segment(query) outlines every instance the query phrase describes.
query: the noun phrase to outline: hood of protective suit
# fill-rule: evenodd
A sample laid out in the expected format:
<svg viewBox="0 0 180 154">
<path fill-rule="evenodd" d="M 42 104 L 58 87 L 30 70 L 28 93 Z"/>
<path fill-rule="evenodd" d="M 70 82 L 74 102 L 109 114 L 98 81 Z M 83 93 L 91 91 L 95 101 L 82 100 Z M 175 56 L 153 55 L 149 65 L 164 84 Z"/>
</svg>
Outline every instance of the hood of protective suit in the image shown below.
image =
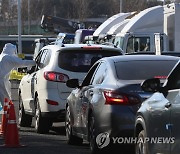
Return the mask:
<svg viewBox="0 0 180 154">
<path fill-rule="evenodd" d="M 3 47 L 2 53 L 5 54 L 15 56 L 17 55 L 17 50 L 16 46 L 10 43 L 6 43 L 8 44 L 5 44 L 4 49 Z"/>
</svg>

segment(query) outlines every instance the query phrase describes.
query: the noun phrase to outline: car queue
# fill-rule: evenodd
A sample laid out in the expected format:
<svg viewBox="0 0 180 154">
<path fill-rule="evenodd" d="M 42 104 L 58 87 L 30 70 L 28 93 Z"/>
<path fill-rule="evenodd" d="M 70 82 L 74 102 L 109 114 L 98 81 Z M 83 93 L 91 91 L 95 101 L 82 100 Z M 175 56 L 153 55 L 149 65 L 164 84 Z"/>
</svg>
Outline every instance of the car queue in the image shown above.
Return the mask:
<svg viewBox="0 0 180 154">
<path fill-rule="evenodd" d="M 127 54 L 115 45 L 108 42 L 93 40 L 86 40 L 87 44 L 80 44 L 83 31 L 79 31 L 78 41 L 73 44 L 65 44 L 61 41 L 45 46 L 40 50 L 35 58 L 36 66 L 27 72 L 29 73 L 21 80 L 19 88 L 19 126 L 31 126 L 33 116 L 35 119 L 35 129 L 37 133 L 48 133 L 53 123 L 57 121 L 64 122 L 66 134 L 67 143 L 73 145 L 79 145 L 86 141 L 89 143 L 90 150 L 92 154 L 100 153 L 112 148 L 115 143 L 126 144 L 126 142 L 119 142 L 121 138 L 131 144 L 135 145 L 134 153 L 138 154 L 171 153 L 179 153 L 178 119 L 179 109 L 179 72 L 179 52 L 162 52 L 166 55 L 161 55 L 160 48 L 162 41 L 160 35 L 156 41 L 157 55 L 151 55 L 156 53 L 154 52 L 138 50 L 135 49 L 140 47 L 139 42 L 144 43 L 139 39 L 132 41 L 137 38 L 134 35 L 130 37 L 131 45 L 135 47 L 132 53 Z M 100 44 L 90 44 L 90 42 L 95 43 Z M 120 44 L 125 43 L 122 40 Z M 150 39 L 141 35 L 145 38 Z"/>
<path fill-rule="evenodd" d="M 89 142 L 91 153 L 98 153 L 105 149 L 100 147 L 97 141 L 98 135 L 102 133 L 107 133 L 109 138 L 116 137 L 133 137 L 136 130 L 135 125 L 136 114 L 142 103 L 150 97 L 154 91 L 143 91 L 141 88 L 141 84 L 145 79 L 154 78 L 163 84 L 168 75 L 179 60 L 179 57 L 172 56 L 142 55 L 122 55 L 121 50 L 112 46 L 92 44 L 53 44 L 45 46 L 41 49 L 35 59 L 37 65 L 28 70 L 27 75 L 22 78 L 19 88 L 19 118 L 18 122 L 21 127 L 30 127 L 32 123 L 32 118 L 35 117 L 35 129 L 37 133 L 48 133 L 50 128 L 55 121 L 65 122 L 66 135 L 68 144 L 82 144 L 83 140 L 85 140 Z M 136 152 L 141 151 L 145 146 L 136 145 Z M 142 131 L 135 133 L 139 138 L 139 134 Z M 141 150 L 137 149 L 142 146 Z"/>
</svg>

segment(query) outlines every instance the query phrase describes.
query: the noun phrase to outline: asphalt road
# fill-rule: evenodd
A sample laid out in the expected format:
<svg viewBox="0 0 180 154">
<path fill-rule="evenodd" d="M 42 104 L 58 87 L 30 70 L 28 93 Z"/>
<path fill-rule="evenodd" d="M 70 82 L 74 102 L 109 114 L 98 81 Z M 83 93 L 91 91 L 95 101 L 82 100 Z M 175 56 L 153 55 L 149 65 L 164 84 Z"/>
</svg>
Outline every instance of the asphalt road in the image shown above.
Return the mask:
<svg viewBox="0 0 180 154">
<path fill-rule="evenodd" d="M 80 146 L 76 146 L 68 145 L 66 142 L 64 123 L 54 123 L 53 126 L 48 134 L 37 134 L 33 126 L 33 123 L 31 128 L 27 128 L 23 127 L 19 128 L 18 134 L 19 134 L 20 145 L 22 145 L 22 146 L 15 148 L 8 148 L 4 146 L 4 140 L 1 136 L 0 139 L 0 154 L 51 154 L 60 154 L 58 153 L 65 154 L 90 154 L 89 146 L 87 142 L 85 142 Z M 118 145 L 118 147 L 111 151 L 106 153 L 117 154 L 132 154 L 134 153 L 132 149 L 132 147 L 124 147 L 126 146 L 120 147 Z M 16 86 L 19 86 L 17 85 L 13 85 L 12 92 L 12 99 L 15 106 L 16 114 L 16 118 L 18 118 L 17 111 L 18 103 L 17 98 L 18 100 Z M 0 118 L 1 120 L 1 116 L 0 114 Z"/>
</svg>

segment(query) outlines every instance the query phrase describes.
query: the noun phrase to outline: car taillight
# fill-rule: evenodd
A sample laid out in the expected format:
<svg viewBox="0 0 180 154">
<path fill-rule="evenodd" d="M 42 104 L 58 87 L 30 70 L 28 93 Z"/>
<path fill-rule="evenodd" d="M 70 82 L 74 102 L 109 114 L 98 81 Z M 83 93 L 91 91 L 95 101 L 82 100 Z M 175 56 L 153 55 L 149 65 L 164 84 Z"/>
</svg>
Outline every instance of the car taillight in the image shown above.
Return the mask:
<svg viewBox="0 0 180 154">
<path fill-rule="evenodd" d="M 64 83 L 69 79 L 68 75 L 62 73 L 56 72 L 44 72 L 44 78 L 47 80 L 57 82 L 64 82 Z"/>
<path fill-rule="evenodd" d="M 102 49 L 102 47 L 90 46 L 85 46 L 81 47 L 82 49 L 93 50 L 97 50 L 98 48 L 98 50 Z"/>
<path fill-rule="evenodd" d="M 58 105 L 58 102 L 51 100 L 46 100 L 48 104 L 53 105 Z"/>
<path fill-rule="evenodd" d="M 122 93 L 120 93 L 112 91 L 104 91 L 104 95 L 106 99 L 106 100 L 105 104 L 114 105 L 132 105 L 139 104 L 141 102 L 139 98 L 135 96 Z"/>
<path fill-rule="evenodd" d="M 154 76 L 154 78 L 162 79 L 166 79 L 168 77 L 166 76 Z"/>
</svg>

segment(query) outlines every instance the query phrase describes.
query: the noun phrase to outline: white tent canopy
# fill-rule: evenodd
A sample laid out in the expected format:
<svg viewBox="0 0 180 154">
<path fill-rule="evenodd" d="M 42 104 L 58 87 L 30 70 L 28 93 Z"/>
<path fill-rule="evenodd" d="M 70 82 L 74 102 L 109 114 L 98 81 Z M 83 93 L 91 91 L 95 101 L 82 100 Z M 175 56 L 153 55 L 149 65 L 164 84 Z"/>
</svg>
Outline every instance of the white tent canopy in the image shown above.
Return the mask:
<svg viewBox="0 0 180 154">
<path fill-rule="evenodd" d="M 114 35 L 120 32 L 121 32 L 121 31 L 124 27 L 130 20 L 131 19 L 125 19 L 125 20 L 111 27 L 109 31 L 106 33 L 109 35 Z"/>
<path fill-rule="evenodd" d="M 133 14 L 132 12 L 130 13 L 120 13 L 113 16 L 109 18 L 98 27 L 93 34 L 93 36 L 99 36 L 101 34 L 106 34 L 112 26 L 113 26 L 121 22 L 127 18 L 129 16 Z"/>
<path fill-rule="evenodd" d="M 135 32 L 147 32 L 148 29 L 148 32 L 163 32 L 163 6 L 156 6 L 144 10 L 140 12 L 140 13 L 136 15 L 132 18 L 131 19 L 124 27 L 121 32 L 124 33 L 137 31 Z"/>
</svg>

